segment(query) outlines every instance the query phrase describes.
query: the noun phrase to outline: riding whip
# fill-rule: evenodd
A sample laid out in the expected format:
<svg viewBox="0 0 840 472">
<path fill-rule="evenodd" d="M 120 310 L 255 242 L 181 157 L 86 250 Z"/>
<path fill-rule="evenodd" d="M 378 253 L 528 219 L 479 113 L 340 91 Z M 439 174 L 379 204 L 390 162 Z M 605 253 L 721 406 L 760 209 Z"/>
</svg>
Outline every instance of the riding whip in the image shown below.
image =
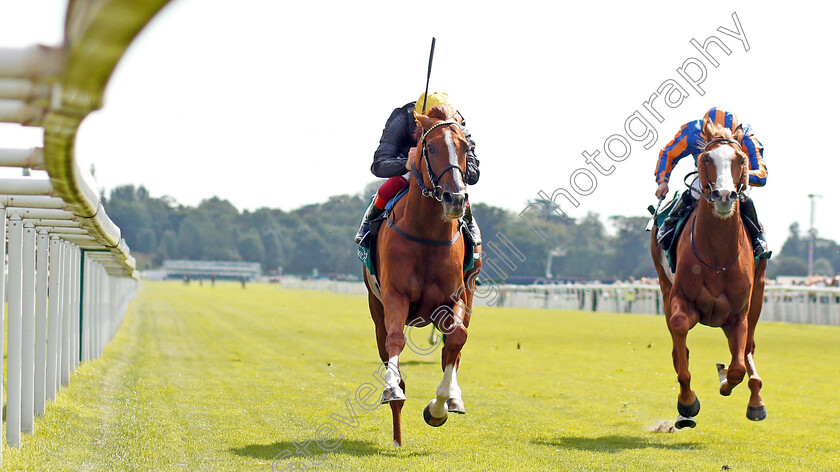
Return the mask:
<svg viewBox="0 0 840 472">
<path fill-rule="evenodd" d="M 432 39 L 429 60 L 428 65 L 427 78 L 422 109 L 422 113 L 425 114 L 426 110 L 426 103 L 429 85 L 429 81 L 432 67 L 435 44 L 436 40 L 434 36 Z"/>
</svg>

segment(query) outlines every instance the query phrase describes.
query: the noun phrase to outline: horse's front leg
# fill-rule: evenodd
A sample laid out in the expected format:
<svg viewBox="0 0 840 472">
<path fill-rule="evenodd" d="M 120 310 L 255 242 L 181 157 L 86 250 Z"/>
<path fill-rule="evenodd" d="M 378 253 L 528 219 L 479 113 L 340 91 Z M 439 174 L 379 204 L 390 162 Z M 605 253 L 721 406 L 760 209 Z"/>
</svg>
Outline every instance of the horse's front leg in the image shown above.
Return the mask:
<svg viewBox="0 0 840 472">
<path fill-rule="evenodd" d="M 405 296 L 392 289 L 382 292 L 385 315 L 384 323 L 386 332 L 385 341 L 385 350 L 387 357 L 386 367 L 383 377 L 385 388 L 382 399 L 382 403 L 388 403 L 396 401 L 402 401 L 406 399 L 404 392 L 400 385 L 401 381 L 401 376 L 399 368 L 399 356 L 403 350 L 405 345 L 404 329 L 408 314 L 409 302 Z"/>
<path fill-rule="evenodd" d="M 449 412 L 464 414 L 465 408 L 461 396 L 461 390 L 457 381 L 457 369 L 460 357 L 460 352 L 467 340 L 467 327 L 469 316 L 464 307 L 459 303 L 452 309 L 443 306 L 437 310 L 444 315 L 436 317 L 435 323 L 444 335 L 446 340 L 442 352 L 443 377 L 436 390 L 435 398 L 426 407 L 423 414 L 424 419 L 430 426 L 439 426 L 445 423 Z"/>
<path fill-rule="evenodd" d="M 686 342 L 688 332 L 697 322 L 699 318 L 696 312 L 692 312 L 684 299 L 679 296 L 672 296 L 671 301 L 671 314 L 666 320 L 671 334 L 673 347 L 672 352 L 674 367 L 677 374 L 680 387 L 677 407 L 679 416 L 675 425 L 677 428 L 692 427 L 696 425 L 694 418 L 699 412 L 700 408 L 699 400 L 690 387 L 691 375 L 688 368 L 689 353 Z"/>
<path fill-rule="evenodd" d="M 747 341 L 747 313 L 741 313 L 735 316 L 735 320 L 730 323 L 726 323 L 722 328 L 727 337 L 732 358 L 728 367 L 718 364 L 718 373 L 721 381 L 720 388 L 720 394 L 726 396 L 730 395 L 735 386 L 741 383 L 746 373 L 747 368 L 745 357 L 745 352 Z"/>
</svg>

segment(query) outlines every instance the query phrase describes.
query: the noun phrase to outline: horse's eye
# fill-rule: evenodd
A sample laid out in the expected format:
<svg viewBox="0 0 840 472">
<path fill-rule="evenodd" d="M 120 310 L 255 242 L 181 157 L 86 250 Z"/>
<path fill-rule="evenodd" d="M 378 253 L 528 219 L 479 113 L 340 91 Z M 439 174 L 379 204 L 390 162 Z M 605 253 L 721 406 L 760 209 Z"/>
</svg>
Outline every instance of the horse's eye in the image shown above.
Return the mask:
<svg viewBox="0 0 840 472">
<path fill-rule="evenodd" d="M 428 153 L 430 154 L 434 154 L 434 148 L 430 145 L 427 144 L 426 148 Z"/>
</svg>

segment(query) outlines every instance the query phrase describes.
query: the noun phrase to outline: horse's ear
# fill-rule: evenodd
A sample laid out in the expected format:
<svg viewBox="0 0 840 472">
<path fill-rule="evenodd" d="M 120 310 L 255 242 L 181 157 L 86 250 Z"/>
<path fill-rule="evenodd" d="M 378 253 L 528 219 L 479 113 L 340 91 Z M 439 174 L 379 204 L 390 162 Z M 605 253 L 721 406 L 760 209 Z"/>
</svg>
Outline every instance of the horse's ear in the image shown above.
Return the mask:
<svg viewBox="0 0 840 472">
<path fill-rule="evenodd" d="M 744 129 L 739 125 L 733 134 L 733 139 L 737 141 L 739 144 L 743 140 L 744 134 Z"/>
<path fill-rule="evenodd" d="M 704 120 L 704 124 L 702 132 L 702 134 L 704 138 L 707 142 L 711 140 L 715 133 L 715 130 L 711 122 L 707 120 Z"/>
<path fill-rule="evenodd" d="M 417 122 L 423 130 L 427 129 L 432 125 L 431 121 L 433 120 L 426 115 L 420 114 L 416 114 L 415 117 L 416 122 Z"/>
</svg>

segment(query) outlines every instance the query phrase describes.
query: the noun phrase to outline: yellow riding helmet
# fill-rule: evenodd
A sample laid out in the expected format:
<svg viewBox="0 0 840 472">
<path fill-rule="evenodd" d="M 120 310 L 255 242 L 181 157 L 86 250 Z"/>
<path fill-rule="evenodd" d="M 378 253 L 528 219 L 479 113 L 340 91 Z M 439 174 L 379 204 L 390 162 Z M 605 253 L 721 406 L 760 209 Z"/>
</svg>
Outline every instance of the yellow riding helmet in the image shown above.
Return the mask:
<svg viewBox="0 0 840 472">
<path fill-rule="evenodd" d="M 447 105 L 451 108 L 453 112 L 456 110 L 449 97 L 445 92 L 432 92 L 427 95 L 424 93 L 419 97 L 415 105 L 415 115 L 419 115 L 424 113 L 423 108 L 425 98 L 425 112 L 427 112 L 436 106 L 441 105 Z"/>
</svg>

